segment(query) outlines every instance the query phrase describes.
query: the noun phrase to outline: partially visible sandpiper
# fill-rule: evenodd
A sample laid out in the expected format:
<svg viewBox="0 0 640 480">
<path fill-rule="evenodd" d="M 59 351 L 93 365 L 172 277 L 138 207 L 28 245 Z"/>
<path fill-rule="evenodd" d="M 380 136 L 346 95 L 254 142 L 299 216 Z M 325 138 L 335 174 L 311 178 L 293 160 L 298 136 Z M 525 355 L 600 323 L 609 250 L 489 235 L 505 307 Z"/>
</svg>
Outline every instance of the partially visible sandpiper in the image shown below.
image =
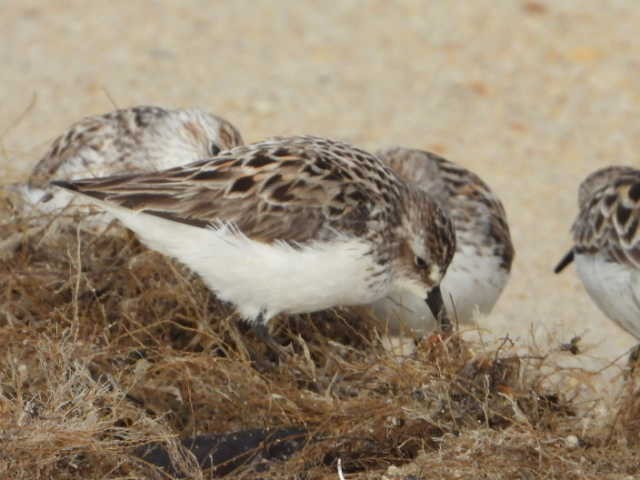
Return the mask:
<svg viewBox="0 0 640 480">
<path fill-rule="evenodd" d="M 475 174 L 466 169 L 435 154 L 420 150 L 396 147 L 381 151 L 376 154 L 394 169 L 404 180 L 429 193 L 453 221 L 456 237 L 456 249 L 455 254 L 441 285 L 443 298 L 450 318 L 466 323 L 471 322 L 477 312 L 484 314 L 489 313 L 498 299 L 509 278 L 514 252 L 505 212 L 501 202 L 486 184 Z M 393 290 L 389 296 L 373 304 L 375 314 L 395 332 L 402 324 L 418 331 L 427 331 L 435 329 L 436 323 L 432 315 L 421 306 L 421 300 L 410 292 Z"/>
<path fill-rule="evenodd" d="M 155 173 L 72 181 L 57 181 L 53 184 L 81 194 L 114 215 L 152 248 L 177 259 L 199 274 L 220 299 L 233 303 L 242 316 L 262 332 L 271 318 L 281 313 L 312 312 L 340 305 L 360 305 L 372 303 L 394 292 L 409 292 L 427 302 L 434 315 L 447 325 L 439 286 L 455 251 L 455 237 L 452 224 L 447 215 L 423 190 L 407 184 L 375 156 L 344 143 L 316 137 L 303 136 L 273 139 L 220 153 L 218 157 Z"/>
<path fill-rule="evenodd" d="M 50 212 L 60 210 L 68 205 L 72 197 L 67 192 L 47 187 L 51 180 L 69 180 L 129 173 L 148 172 L 169 168 L 214 156 L 220 152 L 243 144 L 242 138 L 237 128 L 225 119 L 196 108 L 171 110 L 154 106 L 138 106 L 84 118 L 75 123 L 56 139 L 35 167 L 26 186 L 20 187 L 20 192 L 28 204 L 40 212 Z"/>
<path fill-rule="evenodd" d="M 622 166 L 611 166 L 595 171 L 580 184 L 578 195 L 579 213 L 572 226 L 573 246 L 556 267 L 554 272 L 559 273 L 574 260 L 579 275 L 589 295 L 603 313 L 640 341 L 640 170 Z"/>
</svg>

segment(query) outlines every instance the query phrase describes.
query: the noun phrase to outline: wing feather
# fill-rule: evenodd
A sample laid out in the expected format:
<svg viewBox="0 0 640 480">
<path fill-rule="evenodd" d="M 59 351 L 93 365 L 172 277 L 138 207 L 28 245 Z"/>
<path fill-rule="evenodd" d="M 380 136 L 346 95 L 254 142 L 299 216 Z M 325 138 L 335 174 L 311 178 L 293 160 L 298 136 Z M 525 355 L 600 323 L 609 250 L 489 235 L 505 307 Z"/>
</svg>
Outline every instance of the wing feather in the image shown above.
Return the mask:
<svg viewBox="0 0 640 480">
<path fill-rule="evenodd" d="M 346 144 L 308 137 L 295 137 L 288 139 L 276 139 L 220 153 L 216 158 L 154 173 L 54 183 L 88 196 L 137 211 L 142 211 L 178 222 L 205 227 L 219 222 L 232 223 L 251 239 L 269 242 L 284 239 L 288 241 L 299 242 L 335 235 L 331 225 L 338 222 L 355 233 L 365 231 L 370 216 L 373 192 L 381 185 L 384 191 L 377 190 L 381 195 L 398 195 L 401 182 L 376 157 Z"/>
</svg>

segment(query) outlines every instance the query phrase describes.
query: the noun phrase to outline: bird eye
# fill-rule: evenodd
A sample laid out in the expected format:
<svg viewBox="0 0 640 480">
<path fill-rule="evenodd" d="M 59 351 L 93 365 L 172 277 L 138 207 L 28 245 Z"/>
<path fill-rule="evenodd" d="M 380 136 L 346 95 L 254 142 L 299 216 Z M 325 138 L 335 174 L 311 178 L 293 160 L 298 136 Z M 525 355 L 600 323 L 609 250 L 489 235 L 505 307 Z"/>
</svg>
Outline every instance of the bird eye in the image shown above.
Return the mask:
<svg viewBox="0 0 640 480">
<path fill-rule="evenodd" d="M 420 269 L 425 269 L 427 268 L 427 264 L 426 261 L 422 258 L 418 256 L 415 257 L 415 262 L 416 266 Z"/>
<path fill-rule="evenodd" d="M 211 155 L 216 156 L 220 153 L 221 150 L 219 146 L 214 142 L 212 142 L 210 146 L 210 151 Z"/>
</svg>

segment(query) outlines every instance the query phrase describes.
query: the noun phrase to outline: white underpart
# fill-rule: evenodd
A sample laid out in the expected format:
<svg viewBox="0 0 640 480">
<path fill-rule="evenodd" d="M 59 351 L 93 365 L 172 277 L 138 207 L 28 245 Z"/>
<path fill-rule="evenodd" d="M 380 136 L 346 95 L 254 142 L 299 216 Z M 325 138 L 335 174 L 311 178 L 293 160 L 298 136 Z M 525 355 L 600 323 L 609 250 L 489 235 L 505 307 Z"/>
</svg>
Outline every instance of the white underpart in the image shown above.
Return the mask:
<svg viewBox="0 0 640 480">
<path fill-rule="evenodd" d="M 178 260 L 200 275 L 220 299 L 233 303 L 244 318 L 253 322 L 261 313 L 266 321 L 281 312 L 293 313 L 312 312 L 340 305 L 360 305 L 370 303 L 386 295 L 389 290 L 389 280 L 382 280 L 375 289 L 370 287 L 370 272 L 375 268 L 371 256 L 366 254 L 371 248 L 364 240 L 349 238 L 338 239 L 332 242 L 316 243 L 297 248 L 284 243 L 267 244 L 252 240 L 228 225 L 217 228 L 200 228 L 179 223 L 148 214 L 135 212 L 110 205 L 100 204 L 132 230 L 151 248 Z"/>
<path fill-rule="evenodd" d="M 575 259 L 577 271 L 589 295 L 604 314 L 636 338 L 640 340 L 640 271 L 629 266 L 613 262 L 607 261 L 600 254 L 576 254 Z"/>
<path fill-rule="evenodd" d="M 491 255 L 479 255 L 473 246 L 463 245 L 457 250 L 441 284 L 441 291 L 450 319 L 454 322 L 471 323 L 477 314 L 488 314 L 495 304 L 508 279 L 509 273 L 501 267 L 499 258 Z M 393 333 L 404 327 L 421 332 L 434 331 L 438 326 L 425 301 L 427 292 L 410 292 L 406 290 L 394 290 L 389 296 L 375 303 L 372 308 L 378 319 L 386 324 Z"/>
</svg>

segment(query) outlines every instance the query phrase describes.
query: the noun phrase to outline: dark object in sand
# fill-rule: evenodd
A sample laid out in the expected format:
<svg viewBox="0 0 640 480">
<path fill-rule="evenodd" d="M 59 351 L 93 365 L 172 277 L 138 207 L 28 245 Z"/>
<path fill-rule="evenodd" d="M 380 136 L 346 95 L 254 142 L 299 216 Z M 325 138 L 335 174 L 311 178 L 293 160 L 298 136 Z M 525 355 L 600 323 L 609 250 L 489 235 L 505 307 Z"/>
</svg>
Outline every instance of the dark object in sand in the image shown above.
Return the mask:
<svg viewBox="0 0 640 480">
<path fill-rule="evenodd" d="M 266 429 L 250 429 L 229 433 L 200 435 L 182 440 L 182 446 L 193 454 L 202 469 L 213 469 L 214 475 L 224 475 L 241 466 L 252 465 L 253 471 L 260 472 L 268 470 L 270 462 L 279 461 L 284 461 L 306 445 L 308 439 L 306 431 L 302 428 L 296 427 L 288 427 L 274 430 Z M 135 454 L 147 462 L 163 469 L 172 476 L 181 477 L 181 472 L 177 471 L 165 446 L 157 443 L 137 449 Z"/>
</svg>

